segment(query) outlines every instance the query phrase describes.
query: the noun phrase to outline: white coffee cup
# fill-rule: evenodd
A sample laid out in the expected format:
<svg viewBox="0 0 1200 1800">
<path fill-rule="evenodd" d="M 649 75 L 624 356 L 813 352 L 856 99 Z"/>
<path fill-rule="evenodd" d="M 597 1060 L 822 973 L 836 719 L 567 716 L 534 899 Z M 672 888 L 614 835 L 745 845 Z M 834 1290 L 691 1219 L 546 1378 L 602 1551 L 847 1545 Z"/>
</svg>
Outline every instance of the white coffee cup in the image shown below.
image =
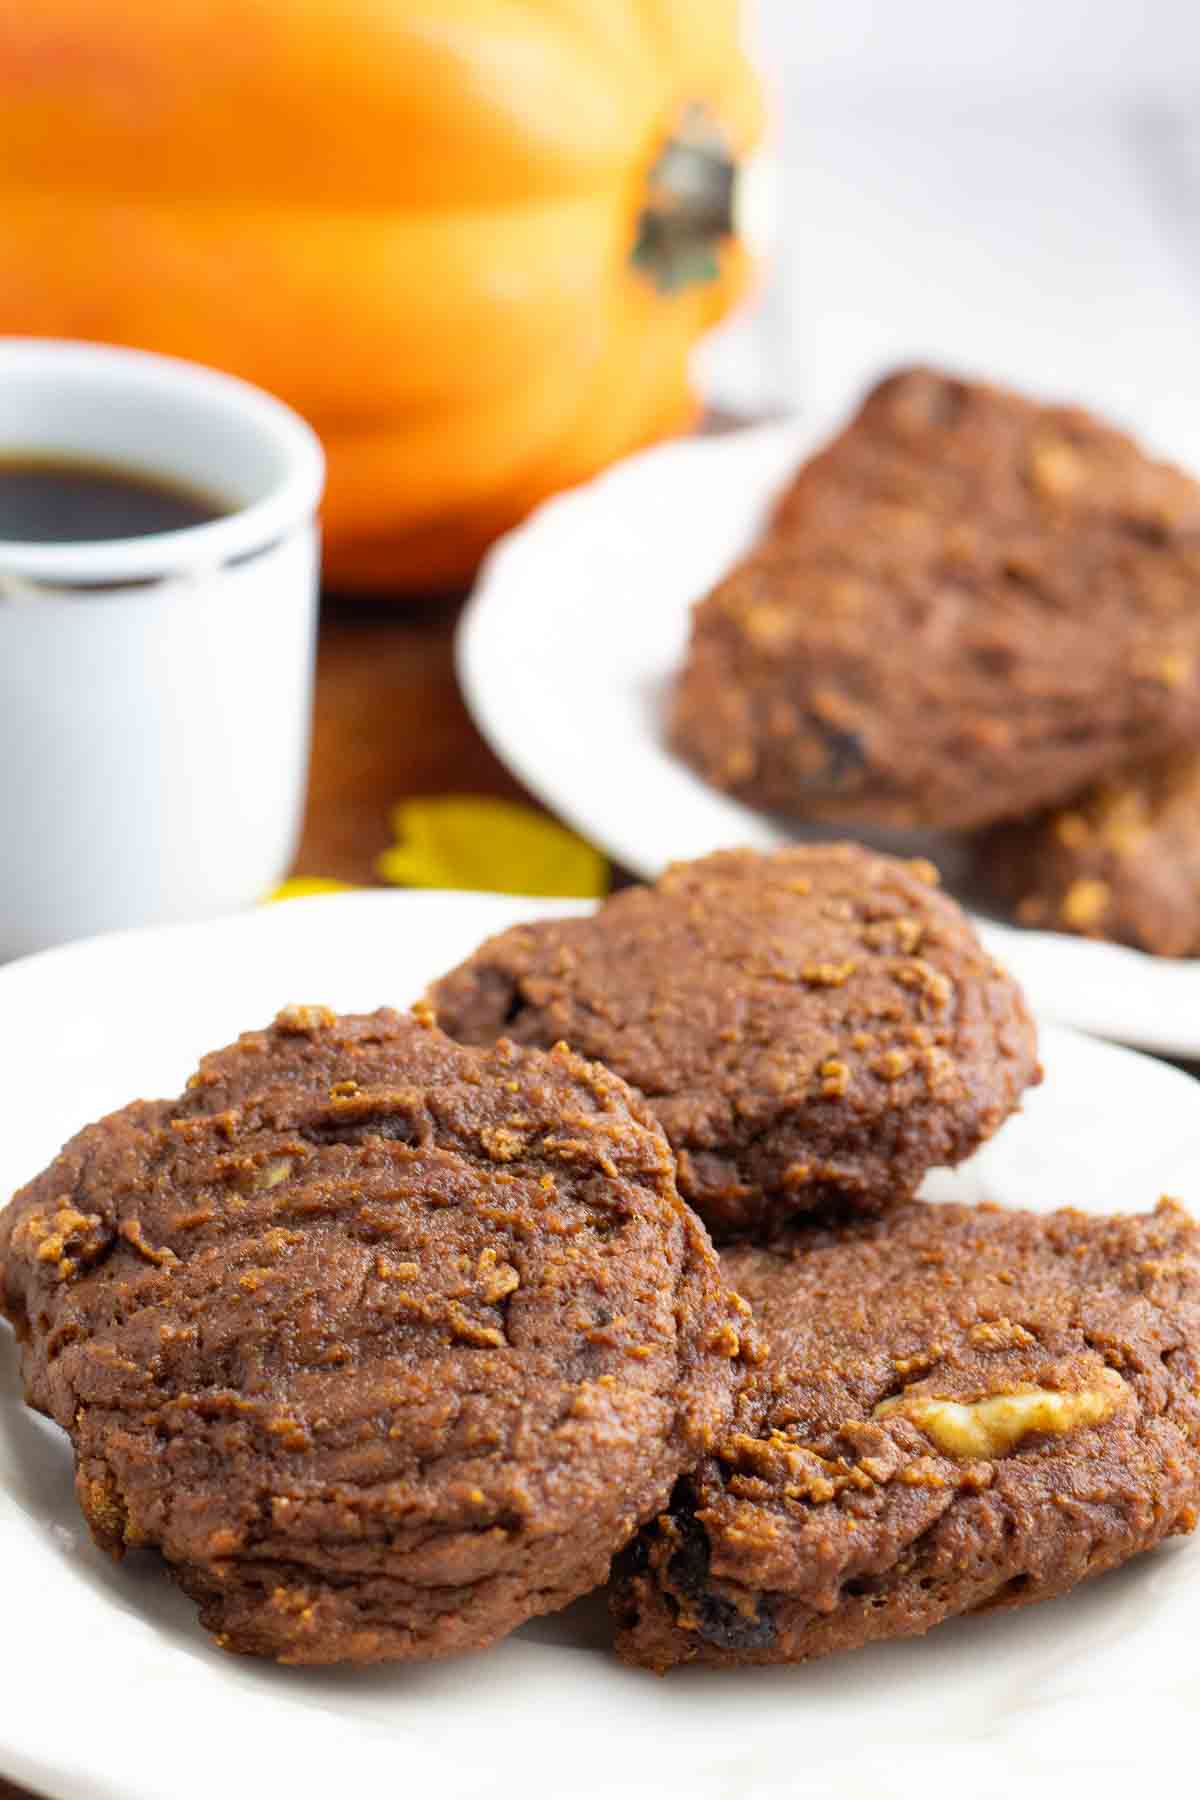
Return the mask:
<svg viewBox="0 0 1200 1800">
<path fill-rule="evenodd" d="M 318 565 L 316 512 L 325 479 L 322 451 L 312 430 L 284 404 L 232 377 L 162 356 L 95 345 L 0 339 L 0 456 L 49 456 L 126 468 L 215 495 L 231 510 L 210 522 L 148 536 L 92 543 L 0 542 L 0 960 L 103 930 L 216 915 L 256 901 L 288 871 L 298 835 L 307 776 Z"/>
</svg>

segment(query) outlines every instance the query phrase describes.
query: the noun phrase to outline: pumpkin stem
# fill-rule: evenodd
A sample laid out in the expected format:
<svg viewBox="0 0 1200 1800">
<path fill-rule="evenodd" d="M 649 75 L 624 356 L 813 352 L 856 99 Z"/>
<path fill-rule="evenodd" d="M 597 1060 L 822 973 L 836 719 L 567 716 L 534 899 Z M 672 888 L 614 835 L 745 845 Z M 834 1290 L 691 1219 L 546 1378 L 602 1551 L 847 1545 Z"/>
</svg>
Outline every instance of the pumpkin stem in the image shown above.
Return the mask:
<svg viewBox="0 0 1200 1800">
<path fill-rule="evenodd" d="M 645 203 L 638 217 L 632 261 L 664 293 L 674 293 L 690 285 L 718 278 L 717 248 L 721 240 L 733 235 L 736 163 L 727 140 L 711 114 L 701 105 L 688 106 L 649 170 Z"/>
</svg>

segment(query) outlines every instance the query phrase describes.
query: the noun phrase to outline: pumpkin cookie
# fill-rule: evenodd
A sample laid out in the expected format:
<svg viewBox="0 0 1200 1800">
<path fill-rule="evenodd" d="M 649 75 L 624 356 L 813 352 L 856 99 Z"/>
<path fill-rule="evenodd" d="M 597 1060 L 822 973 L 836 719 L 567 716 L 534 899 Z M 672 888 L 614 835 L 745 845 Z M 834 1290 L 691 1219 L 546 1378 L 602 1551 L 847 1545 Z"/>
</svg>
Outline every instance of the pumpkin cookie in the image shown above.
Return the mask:
<svg viewBox="0 0 1200 1800">
<path fill-rule="evenodd" d="M 1200 755 L 1185 753 L 1137 766 L 1078 795 L 1069 806 L 994 828 L 976 840 L 974 870 L 985 892 L 1024 924 L 1124 943 L 1158 955 L 1184 957 L 1200 955 Z"/>
<path fill-rule="evenodd" d="M 711 782 L 757 806 L 811 820 L 972 829 L 1058 802 L 1129 760 L 1200 742 L 1200 486 L 1172 467 L 1146 459 L 1132 440 L 1075 408 L 1039 405 L 1012 392 L 913 369 L 881 383 L 846 430 L 796 474 L 759 546 L 695 609 L 689 653 L 674 696 L 670 730 L 675 747 Z"/>
<path fill-rule="evenodd" d="M 1182 1208 L 1165 1201 L 1153 1215 L 1106 1218 L 1068 1211 L 1047 1215 L 912 1202 L 836 1230 L 800 1224 L 768 1246 L 732 1248 L 721 1257 L 725 1274 L 753 1305 L 770 1347 L 769 1362 L 746 1383 L 732 1429 L 716 1453 L 679 1484 L 670 1507 L 621 1558 L 612 1598 L 625 1659 L 647 1666 L 795 1662 L 887 1638 L 918 1636 L 948 1617 L 1048 1599 L 1194 1525 L 1200 1492 L 1200 1232 Z"/>
<path fill-rule="evenodd" d="M 937 889 L 934 869 L 843 844 L 793 847 L 770 856 L 735 850 L 671 868 L 656 887 L 622 890 L 588 918 L 538 921 L 493 938 L 431 990 L 429 998 L 449 1035 L 476 1045 L 502 1036 L 547 1047 L 560 1039 L 614 1070 L 644 1095 L 677 1154 L 680 1190 L 716 1233 L 729 1234 L 837 1199 L 872 1208 L 914 1189 L 929 1168 L 961 1161 L 1013 1111 L 1024 1088 L 1039 1078 L 1033 1025 L 1016 986 L 985 952 L 960 909 Z"/>
<path fill-rule="evenodd" d="M 603 1581 L 612 1557 L 728 1423 L 747 1310 L 724 1286 L 707 1237 L 677 1195 L 668 1144 L 619 1080 L 564 1050 L 464 1049 L 441 1036 L 427 1016 L 339 1017 L 302 1007 L 203 1061 L 178 1102 L 138 1103 L 86 1129 L 0 1215 L 0 1302 L 19 1334 L 27 1399 L 72 1435 L 80 1502 L 97 1541 L 119 1556 L 127 1546 L 156 1545 L 223 1647 L 300 1664 L 430 1657 L 478 1648 Z"/>
</svg>

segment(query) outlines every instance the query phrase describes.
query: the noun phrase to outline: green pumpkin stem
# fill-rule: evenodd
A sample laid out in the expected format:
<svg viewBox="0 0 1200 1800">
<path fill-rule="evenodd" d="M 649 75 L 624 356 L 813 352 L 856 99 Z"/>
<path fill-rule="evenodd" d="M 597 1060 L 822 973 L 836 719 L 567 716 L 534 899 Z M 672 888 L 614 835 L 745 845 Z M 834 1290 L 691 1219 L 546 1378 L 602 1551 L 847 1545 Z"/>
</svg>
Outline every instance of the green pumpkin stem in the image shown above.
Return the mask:
<svg viewBox="0 0 1200 1800">
<path fill-rule="evenodd" d="M 694 104 L 686 109 L 678 125 L 663 145 L 648 174 L 646 202 L 638 218 L 631 262 L 665 294 L 675 293 L 691 285 L 715 279 L 719 272 L 717 253 L 719 243 L 733 235 L 737 167 L 726 138 L 708 111 Z"/>
</svg>

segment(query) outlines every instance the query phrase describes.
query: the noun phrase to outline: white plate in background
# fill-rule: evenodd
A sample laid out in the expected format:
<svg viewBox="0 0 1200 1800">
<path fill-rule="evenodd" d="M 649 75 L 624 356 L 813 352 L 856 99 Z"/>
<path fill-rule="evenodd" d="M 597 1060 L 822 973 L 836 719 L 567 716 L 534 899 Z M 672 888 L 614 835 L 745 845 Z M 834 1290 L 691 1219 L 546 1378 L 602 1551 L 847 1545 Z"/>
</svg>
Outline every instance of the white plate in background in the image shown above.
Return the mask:
<svg viewBox="0 0 1200 1800">
<path fill-rule="evenodd" d="M 756 811 L 708 785 L 668 749 L 663 732 L 664 697 L 685 653 L 689 609 L 754 538 L 787 474 L 828 437 L 830 426 L 815 419 L 678 442 L 640 454 L 543 507 L 492 551 L 459 627 L 458 667 L 461 686 L 476 723 L 499 757 L 554 811 L 635 874 L 654 879 L 668 863 L 732 845 L 769 849 L 802 837 L 865 837 L 880 846 L 933 855 L 953 892 L 960 874 L 952 844 L 931 835 L 904 839 L 854 826 L 806 830 Z M 1124 1042 L 1183 1057 L 1200 1057 L 1200 960 L 1176 960 L 1060 934 L 988 923 L 984 932 L 1042 1015 Z"/>
<path fill-rule="evenodd" d="M 943 1626 L 919 1642 L 876 1647 L 802 1668 L 676 1671 L 664 1680 L 621 1667 L 610 1654 L 603 1604 L 595 1598 L 527 1626 L 494 1651 L 442 1663 L 353 1671 L 287 1670 L 217 1651 L 148 1553 L 115 1565 L 93 1547 L 75 1505 L 66 1440 L 20 1405 L 12 1334 L 0 1326 L 0 1542 L 6 1646 L 0 1690 L 0 1771 L 59 1800 L 204 1800 L 260 1794 L 307 1800 L 370 1792 L 485 1800 L 510 1791 L 537 1800 L 877 1800 L 959 1787 L 975 1800 L 1043 1800 L 1084 1790 L 1103 1798 L 1153 1785 L 1178 1791 L 1180 1769 L 1192 1765 L 1200 1690 L 1194 1623 L 1200 1611 L 1200 1544 L 1174 1544 L 1041 1607 Z M 1 1194 L 31 1176 L 84 1121 L 133 1097 L 176 1092 L 199 1055 L 297 1000 L 355 1009 L 408 1001 L 485 936 L 523 918 L 578 910 L 578 904 L 414 892 L 304 900 L 224 922 L 98 939 L 0 969 Z M 999 1136 L 958 1171 L 931 1178 L 929 1197 L 1137 1211 L 1166 1189 L 1200 1207 L 1200 1137 L 1192 1079 L 1161 1063 L 1053 1027 L 1042 1034 L 1046 1080 Z"/>
</svg>

